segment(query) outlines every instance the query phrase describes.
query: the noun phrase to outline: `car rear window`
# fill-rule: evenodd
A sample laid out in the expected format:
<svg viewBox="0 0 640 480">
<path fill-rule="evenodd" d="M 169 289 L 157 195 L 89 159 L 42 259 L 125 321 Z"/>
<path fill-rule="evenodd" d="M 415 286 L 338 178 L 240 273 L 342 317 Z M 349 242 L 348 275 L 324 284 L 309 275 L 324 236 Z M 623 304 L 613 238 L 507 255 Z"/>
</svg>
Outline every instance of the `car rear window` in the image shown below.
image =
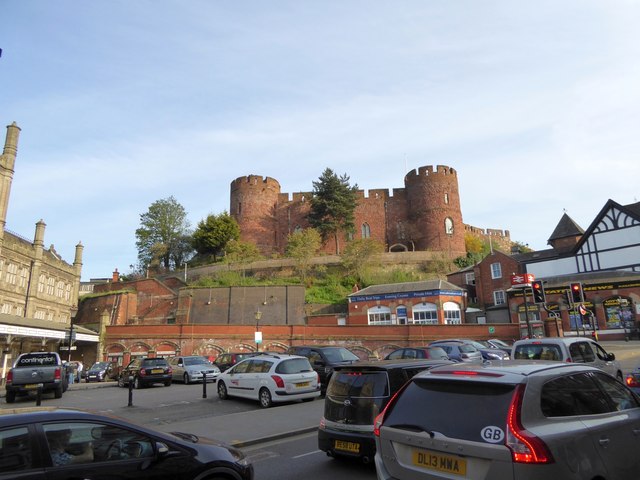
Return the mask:
<svg viewBox="0 0 640 480">
<path fill-rule="evenodd" d="M 57 365 L 58 361 L 57 356 L 53 354 L 44 354 L 37 353 L 31 354 L 24 355 L 17 360 L 16 366 L 21 367 L 53 365 Z"/>
<path fill-rule="evenodd" d="M 351 361 L 355 361 L 360 359 L 353 353 L 345 348 L 335 347 L 337 348 L 328 348 L 323 350 L 324 353 L 328 361 L 332 362 Z"/>
<path fill-rule="evenodd" d="M 526 344 L 517 346 L 513 355 L 514 359 L 519 360 L 546 360 L 561 361 L 563 358 L 562 352 L 560 346 L 553 344 L 536 343 L 534 344 Z"/>
<path fill-rule="evenodd" d="M 383 397 L 389 395 L 389 385 L 387 373 L 382 371 L 343 370 L 335 372 L 327 388 L 327 396 L 338 397 Z"/>
<path fill-rule="evenodd" d="M 142 364 L 144 366 L 163 366 L 163 367 L 168 365 L 166 360 L 163 358 L 150 358 L 142 360 Z"/>
<path fill-rule="evenodd" d="M 459 347 L 460 352 L 465 353 L 473 353 L 478 351 L 474 346 L 467 344 L 461 344 L 463 345 L 459 345 L 458 349 Z"/>
<path fill-rule="evenodd" d="M 202 357 L 185 357 L 184 362 L 185 366 L 202 365 L 209 365 L 210 363 L 206 358 Z"/>
<path fill-rule="evenodd" d="M 429 358 L 440 359 L 444 358 L 444 359 L 448 358 L 448 356 L 446 352 L 443 348 L 439 347 L 430 347 L 428 350 L 429 354 Z"/>
<path fill-rule="evenodd" d="M 293 359 L 288 359 L 281 362 L 276 366 L 276 373 L 285 374 L 292 374 L 306 372 L 311 372 L 312 368 L 310 364 L 308 359 L 304 358 L 295 358 Z"/>
<path fill-rule="evenodd" d="M 515 387 L 513 384 L 470 381 L 463 381 L 417 378 L 408 385 L 395 402 L 385 418 L 384 426 L 438 432 L 448 437 L 476 441 L 484 441 L 481 432 L 487 427 L 505 428 L 508 411 Z"/>
</svg>

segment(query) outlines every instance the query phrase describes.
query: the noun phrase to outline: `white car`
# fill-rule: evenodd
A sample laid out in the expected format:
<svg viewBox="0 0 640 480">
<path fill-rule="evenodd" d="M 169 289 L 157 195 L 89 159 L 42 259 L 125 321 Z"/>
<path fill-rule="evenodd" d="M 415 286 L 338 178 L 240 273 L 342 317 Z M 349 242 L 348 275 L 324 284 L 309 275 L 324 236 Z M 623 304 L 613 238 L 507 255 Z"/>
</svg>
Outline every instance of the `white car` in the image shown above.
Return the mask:
<svg viewBox="0 0 640 480">
<path fill-rule="evenodd" d="M 262 408 L 268 408 L 274 403 L 300 400 L 305 401 L 310 401 L 320 396 L 320 384 L 318 375 L 314 370 L 306 357 L 286 354 L 262 354 L 243 360 L 219 375 L 217 381 L 217 390 L 219 398 L 223 400 L 229 397 L 240 397 L 258 400 Z"/>
<path fill-rule="evenodd" d="M 512 359 L 517 360 L 547 360 L 577 363 L 581 363 L 600 368 L 623 383 L 623 376 L 621 366 L 615 359 L 615 354 L 606 352 L 600 344 L 588 337 L 549 337 L 536 339 L 527 339 L 516 341 L 512 348 Z"/>
</svg>

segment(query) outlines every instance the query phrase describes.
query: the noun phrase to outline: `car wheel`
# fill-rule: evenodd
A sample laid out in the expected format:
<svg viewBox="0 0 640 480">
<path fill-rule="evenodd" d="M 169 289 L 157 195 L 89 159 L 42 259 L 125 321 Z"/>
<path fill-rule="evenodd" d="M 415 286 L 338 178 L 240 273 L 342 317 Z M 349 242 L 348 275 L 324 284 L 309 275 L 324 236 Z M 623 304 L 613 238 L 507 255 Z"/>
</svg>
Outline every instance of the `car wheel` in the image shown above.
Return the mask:
<svg viewBox="0 0 640 480">
<path fill-rule="evenodd" d="M 138 376 L 134 377 L 134 383 L 133 385 L 135 389 L 139 389 L 142 388 L 142 384 L 139 378 L 140 377 L 136 377 Z"/>
<path fill-rule="evenodd" d="M 7 390 L 5 400 L 6 398 L 6 403 L 14 403 L 15 401 L 16 396 L 16 392 L 12 391 L 8 391 Z"/>
<path fill-rule="evenodd" d="M 259 393 L 259 398 L 260 406 L 263 408 L 267 408 L 271 407 L 273 403 L 272 401 L 272 397 L 270 391 L 266 388 L 262 388 Z"/>
<path fill-rule="evenodd" d="M 118 382 L 118 387 L 125 387 L 124 377 L 122 376 L 121 375 L 118 379 L 117 384 Z"/>
<path fill-rule="evenodd" d="M 58 399 L 62 398 L 63 394 L 63 387 L 62 385 L 58 385 L 55 389 L 54 392 L 54 396 L 57 400 Z"/>
<path fill-rule="evenodd" d="M 169 380 L 164 382 L 164 386 L 168 387 L 171 386 L 172 382 L 173 381 Z"/>
<path fill-rule="evenodd" d="M 228 398 L 228 395 L 226 386 L 224 382 L 223 381 L 219 381 L 217 385 L 217 389 L 218 395 L 221 400 L 224 400 Z"/>
<path fill-rule="evenodd" d="M 183 376 L 183 380 L 184 384 L 188 384 L 191 383 L 190 380 L 188 373 L 185 372 Z"/>
</svg>

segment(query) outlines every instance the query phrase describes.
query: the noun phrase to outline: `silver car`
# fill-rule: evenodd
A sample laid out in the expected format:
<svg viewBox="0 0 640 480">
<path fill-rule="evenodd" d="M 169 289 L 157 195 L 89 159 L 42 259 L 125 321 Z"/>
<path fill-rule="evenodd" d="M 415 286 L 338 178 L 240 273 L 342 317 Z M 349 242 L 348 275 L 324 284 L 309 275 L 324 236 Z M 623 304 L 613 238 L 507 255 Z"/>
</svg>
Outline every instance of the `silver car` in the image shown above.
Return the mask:
<svg viewBox="0 0 640 480">
<path fill-rule="evenodd" d="M 172 379 L 175 381 L 180 381 L 186 384 L 194 382 L 202 382 L 203 376 L 203 372 L 205 372 L 208 380 L 214 382 L 220 373 L 220 369 L 209 361 L 206 357 L 200 356 L 177 356 L 169 359 L 169 363 L 172 368 Z"/>
<path fill-rule="evenodd" d="M 407 479 L 480 479 L 521 480 L 548 479 L 579 480 L 590 479 L 626 480 L 638 478 L 640 468 L 640 399 L 623 384 L 596 367 L 573 363 L 512 361 L 491 365 L 460 364 L 435 368 L 414 376 L 375 421 L 376 447 L 375 462 L 378 480 Z"/>
</svg>

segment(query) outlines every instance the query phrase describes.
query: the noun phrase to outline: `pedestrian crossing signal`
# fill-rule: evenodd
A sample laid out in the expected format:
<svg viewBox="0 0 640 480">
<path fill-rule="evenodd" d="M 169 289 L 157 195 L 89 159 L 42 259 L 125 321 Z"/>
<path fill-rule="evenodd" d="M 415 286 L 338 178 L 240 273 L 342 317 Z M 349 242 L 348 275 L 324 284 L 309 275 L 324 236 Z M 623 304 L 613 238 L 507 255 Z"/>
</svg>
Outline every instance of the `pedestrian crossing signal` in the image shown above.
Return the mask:
<svg viewBox="0 0 640 480">
<path fill-rule="evenodd" d="M 533 296 L 534 303 L 539 304 L 544 304 L 546 301 L 544 289 L 542 281 L 533 281 L 531 285 Z"/>
</svg>

